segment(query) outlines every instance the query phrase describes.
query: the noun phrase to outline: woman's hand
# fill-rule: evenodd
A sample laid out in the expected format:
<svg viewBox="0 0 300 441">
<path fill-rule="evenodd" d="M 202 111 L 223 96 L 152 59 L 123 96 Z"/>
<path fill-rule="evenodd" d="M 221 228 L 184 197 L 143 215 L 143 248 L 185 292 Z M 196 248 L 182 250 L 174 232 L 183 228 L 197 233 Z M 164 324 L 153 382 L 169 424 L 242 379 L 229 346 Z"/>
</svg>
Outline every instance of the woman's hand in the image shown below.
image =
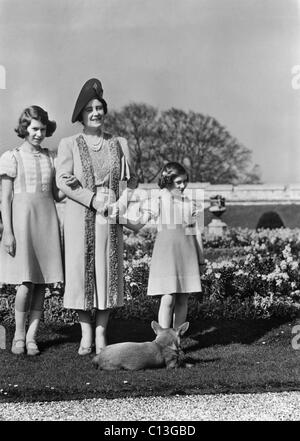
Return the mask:
<svg viewBox="0 0 300 441">
<path fill-rule="evenodd" d="M 103 207 L 103 205 L 97 209 L 97 212 L 104 217 L 108 217 L 109 209 L 109 207 L 106 203 Z"/>
<path fill-rule="evenodd" d="M 93 199 L 92 197 L 91 207 L 96 211 L 103 216 L 105 216 L 105 210 L 107 210 L 107 205 L 103 205 L 103 201 L 97 200 L 96 196 L 94 195 Z"/>
<path fill-rule="evenodd" d="M 92 203 L 92 207 L 96 210 L 98 214 L 102 215 L 104 217 L 110 218 L 112 221 L 112 219 L 116 219 L 117 212 L 114 212 L 112 211 L 114 204 L 109 204 L 111 205 L 105 204 L 103 206 L 103 202 L 101 201 L 97 201 L 96 198 L 94 198 Z"/>
<path fill-rule="evenodd" d="M 78 179 L 73 175 L 69 174 L 64 174 L 63 173 L 62 178 L 64 178 L 64 183 L 68 186 L 72 188 L 75 188 L 80 185 L 80 183 Z"/>
<path fill-rule="evenodd" d="M 15 256 L 16 246 L 16 242 L 13 233 L 9 232 L 5 232 L 5 230 L 4 229 L 2 239 L 5 251 L 10 255 L 13 257 Z"/>
<path fill-rule="evenodd" d="M 98 201 L 95 194 L 92 199 L 91 206 L 93 209 L 97 211 L 100 210 L 101 206 L 103 206 L 103 202 Z"/>
<path fill-rule="evenodd" d="M 118 202 L 114 202 L 116 203 L 106 204 L 103 209 L 104 213 L 104 216 L 109 218 L 111 220 L 116 220 L 120 213 L 119 212 L 119 206 Z"/>
</svg>

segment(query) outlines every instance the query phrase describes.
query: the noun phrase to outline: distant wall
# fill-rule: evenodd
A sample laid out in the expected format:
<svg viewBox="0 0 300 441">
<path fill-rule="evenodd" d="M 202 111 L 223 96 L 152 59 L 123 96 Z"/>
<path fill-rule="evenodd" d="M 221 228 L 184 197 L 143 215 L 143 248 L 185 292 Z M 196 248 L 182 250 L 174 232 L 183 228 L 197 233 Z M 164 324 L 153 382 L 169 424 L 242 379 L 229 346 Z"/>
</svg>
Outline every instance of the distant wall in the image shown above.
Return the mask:
<svg viewBox="0 0 300 441">
<path fill-rule="evenodd" d="M 271 211 L 277 213 L 280 217 L 285 227 L 292 228 L 300 228 L 300 204 L 282 205 L 232 205 L 228 204 L 226 212 L 223 214 L 221 218 L 228 226 L 235 227 L 256 228 L 257 225 L 260 219 L 263 214 Z M 209 223 L 213 217 L 207 208 L 205 211 L 205 226 Z"/>
<path fill-rule="evenodd" d="M 281 219 L 285 227 L 293 228 L 300 227 L 300 184 L 290 184 L 286 185 L 278 184 L 240 185 L 236 186 L 230 185 L 212 185 L 208 183 L 189 183 L 186 192 L 191 195 L 195 189 L 203 189 L 205 210 L 204 219 L 206 225 L 211 221 L 214 216 L 210 213 L 208 209 L 210 205 L 210 197 L 220 194 L 225 197 L 226 203 L 226 210 L 221 219 L 229 226 L 236 227 L 256 228 L 261 217 L 264 213 L 271 212 L 277 213 Z M 150 192 L 158 192 L 159 190 L 156 184 L 140 184 L 140 190 Z"/>
<path fill-rule="evenodd" d="M 278 184 L 240 185 L 236 186 L 230 185 L 212 185 L 208 183 L 189 183 L 185 193 L 192 195 L 195 190 L 203 190 L 205 211 L 204 218 L 205 226 L 209 223 L 214 216 L 208 210 L 210 203 L 210 197 L 219 194 L 225 197 L 226 203 L 226 210 L 221 219 L 229 226 L 236 227 L 256 228 L 260 218 L 264 213 L 271 212 L 277 213 L 280 217 L 285 227 L 293 228 L 300 227 L 300 184 L 290 184 L 286 185 Z M 151 195 L 155 195 L 159 190 L 157 184 L 140 184 L 136 192 L 136 199 L 140 198 L 143 199 Z M 60 217 L 63 217 L 64 202 L 57 205 Z"/>
</svg>

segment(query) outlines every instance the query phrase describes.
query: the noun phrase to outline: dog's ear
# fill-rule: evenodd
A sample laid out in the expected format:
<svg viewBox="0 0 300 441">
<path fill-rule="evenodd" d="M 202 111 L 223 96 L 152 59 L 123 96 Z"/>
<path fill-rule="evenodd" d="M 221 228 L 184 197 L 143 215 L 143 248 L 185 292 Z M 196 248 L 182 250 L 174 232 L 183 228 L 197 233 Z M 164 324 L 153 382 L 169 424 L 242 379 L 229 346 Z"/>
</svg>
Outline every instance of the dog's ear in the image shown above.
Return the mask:
<svg viewBox="0 0 300 441">
<path fill-rule="evenodd" d="M 178 334 L 179 335 L 181 336 L 188 330 L 189 326 L 189 322 L 186 322 L 184 323 L 177 328 L 176 331 Z"/>
<path fill-rule="evenodd" d="M 151 326 L 156 335 L 158 334 L 158 332 L 162 330 L 161 326 L 155 321 L 152 321 L 151 324 Z"/>
</svg>

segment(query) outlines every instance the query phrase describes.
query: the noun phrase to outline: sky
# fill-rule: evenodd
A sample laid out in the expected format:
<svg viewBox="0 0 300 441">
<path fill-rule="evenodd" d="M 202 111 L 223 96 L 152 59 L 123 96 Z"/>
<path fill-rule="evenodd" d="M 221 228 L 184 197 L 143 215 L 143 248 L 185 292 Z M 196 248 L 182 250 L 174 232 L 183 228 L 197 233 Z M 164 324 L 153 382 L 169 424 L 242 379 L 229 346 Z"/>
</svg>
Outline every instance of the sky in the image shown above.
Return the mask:
<svg viewBox="0 0 300 441">
<path fill-rule="evenodd" d="M 253 163 L 260 165 L 263 183 L 300 183 L 300 89 L 292 87 L 292 69 L 300 64 L 300 0 L 50 0 L 0 0 L 0 152 L 16 147 L 23 141 L 13 132 L 20 114 L 27 105 L 36 104 L 46 109 L 50 118 L 56 120 L 58 127 L 54 135 L 45 141 L 44 146 L 56 149 L 60 139 L 80 131 L 81 125 L 71 123 L 71 116 L 79 91 L 86 80 L 95 77 L 101 80 L 109 109 L 117 110 L 130 102 L 147 103 L 163 111 L 172 107 L 212 116 L 246 147 L 252 151 Z"/>
</svg>

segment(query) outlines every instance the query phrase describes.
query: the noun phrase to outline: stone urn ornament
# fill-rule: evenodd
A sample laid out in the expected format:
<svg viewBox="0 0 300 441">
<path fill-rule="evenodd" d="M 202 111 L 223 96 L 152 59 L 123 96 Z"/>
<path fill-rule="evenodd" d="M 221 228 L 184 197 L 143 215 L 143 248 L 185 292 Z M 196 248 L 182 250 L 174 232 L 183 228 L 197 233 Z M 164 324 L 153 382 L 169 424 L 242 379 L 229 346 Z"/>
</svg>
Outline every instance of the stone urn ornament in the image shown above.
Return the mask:
<svg viewBox="0 0 300 441">
<path fill-rule="evenodd" d="M 216 195 L 211 197 L 210 198 L 210 204 L 209 211 L 215 216 L 211 221 L 208 226 L 208 230 L 209 234 L 216 236 L 223 236 L 226 231 L 227 227 L 226 223 L 224 222 L 220 219 L 223 214 L 226 210 L 225 202 L 225 198 L 221 195 Z"/>
</svg>

